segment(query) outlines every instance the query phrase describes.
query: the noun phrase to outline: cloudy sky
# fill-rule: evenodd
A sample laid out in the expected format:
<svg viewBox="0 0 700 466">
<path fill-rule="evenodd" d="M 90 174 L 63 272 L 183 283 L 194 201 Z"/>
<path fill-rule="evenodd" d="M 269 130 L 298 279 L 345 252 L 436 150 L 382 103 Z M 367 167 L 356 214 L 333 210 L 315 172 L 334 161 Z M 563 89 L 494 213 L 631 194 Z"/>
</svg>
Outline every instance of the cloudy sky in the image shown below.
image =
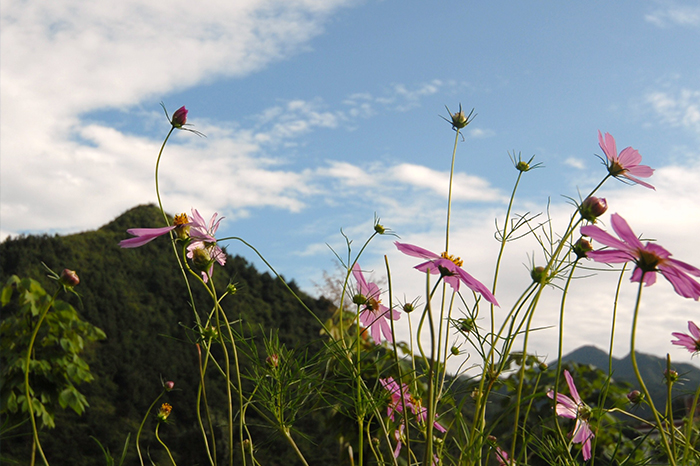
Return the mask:
<svg viewBox="0 0 700 466">
<path fill-rule="evenodd" d="M 404 241 L 440 252 L 444 247 L 447 182 L 455 133 L 441 117 L 461 106 L 478 114 L 458 144 L 450 250 L 465 259 L 465 269 L 490 287 L 496 258 L 495 221 L 502 223 L 516 174 L 508 154 L 544 163 L 542 168 L 525 174 L 514 209 L 519 214 L 550 211 L 555 232 L 564 228 L 572 208 L 567 199 L 586 195 L 606 173 L 598 158 L 597 131 L 611 132 L 621 149 L 632 145 L 656 171 L 650 181 L 657 191 L 610 180 L 599 193 L 611 206 L 600 225 L 609 229 L 609 213 L 619 212 L 639 235 L 657 240 L 680 259 L 700 267 L 700 252 L 695 235 L 700 229 L 700 7 L 692 1 L 623 0 L 616 2 L 451 2 L 320 0 L 213 0 L 196 5 L 182 0 L 106 2 L 5 0 L 1 12 L 1 144 L 0 231 L 3 238 L 24 233 L 70 233 L 97 228 L 135 205 L 155 202 L 153 170 L 158 149 L 169 127 L 159 103 L 163 102 L 171 112 L 186 104 L 191 124 L 208 138 L 179 130 L 170 140 L 162 160 L 160 181 L 165 209 L 172 214 L 196 208 L 206 217 L 216 211 L 225 216 L 219 233 L 248 239 L 283 275 L 313 293 L 325 272 L 336 274 L 333 251 L 346 255 L 341 229 L 351 240 L 354 253 L 371 233 L 375 214 Z M 644 291 L 639 334 L 640 350 L 689 361 L 689 354 L 669 344 L 671 331 L 685 331 L 687 319 L 700 320 L 700 303 L 677 296 L 665 279 Z M 565 352 L 587 343 L 607 348 L 616 273 L 605 273 L 576 283 L 567 305 Z M 391 236 L 375 239 L 360 262 L 378 281 L 384 280 L 383 255 L 389 256 L 396 299 L 413 299 L 422 293 L 424 278 L 393 248 Z M 529 281 L 528 264 L 544 262 L 536 244 L 527 239 L 509 244 L 497 295 L 503 316 Z M 615 356 L 624 356 L 629 349 L 630 316 L 636 288 L 625 279 L 619 312 Z M 555 326 L 559 294 L 552 289 L 538 312 L 536 326 Z M 537 331 L 529 347 L 544 356 L 556 355 L 555 329 Z M 243 255 L 264 270 L 254 254 L 237 243 L 228 243 L 228 252 Z"/>
</svg>

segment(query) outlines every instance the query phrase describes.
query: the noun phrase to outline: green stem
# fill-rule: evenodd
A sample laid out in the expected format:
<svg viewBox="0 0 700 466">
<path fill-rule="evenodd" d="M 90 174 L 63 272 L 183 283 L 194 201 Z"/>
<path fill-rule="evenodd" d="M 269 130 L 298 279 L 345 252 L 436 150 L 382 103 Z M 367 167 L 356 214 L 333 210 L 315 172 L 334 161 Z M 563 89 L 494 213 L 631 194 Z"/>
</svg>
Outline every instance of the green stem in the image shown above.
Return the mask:
<svg viewBox="0 0 700 466">
<path fill-rule="evenodd" d="M 455 140 L 453 149 L 449 181 L 448 196 L 447 216 L 446 223 L 446 233 L 445 248 L 445 252 L 448 253 L 449 249 L 450 219 L 451 221 L 451 209 L 452 193 L 454 170 L 456 155 L 456 151 L 458 143 L 458 139 L 460 134 L 459 128 L 455 128 Z"/>
<path fill-rule="evenodd" d="M 160 439 L 158 431 L 159 429 L 160 424 L 159 422 L 156 426 L 155 432 L 155 436 L 158 441 L 165 449 L 168 454 L 168 455 L 174 466 L 176 466 L 176 463 L 169 449 L 165 443 Z"/>
<path fill-rule="evenodd" d="M 640 373 L 636 359 L 635 349 L 636 337 L 636 330 L 641 299 L 642 290 L 644 285 L 644 277 L 647 272 L 643 272 L 639 280 L 639 285 L 633 317 L 630 348 L 630 355 L 633 368 L 637 379 L 650 406 L 655 419 L 656 423 L 664 448 L 668 455 L 668 460 L 671 466 L 676 466 L 675 456 L 671 450 L 670 446 L 666 437 L 666 433 L 658 413 L 654 405 L 653 401 L 649 392 Z"/>
<path fill-rule="evenodd" d="M 155 405 L 165 392 L 164 389 L 159 395 L 152 403 L 149 407 L 143 419 L 137 432 L 136 441 L 135 439 L 137 452 L 141 465 L 144 466 L 144 464 L 140 448 L 140 436 L 143 429 L 145 423 L 151 411 Z"/>
<path fill-rule="evenodd" d="M 27 403 L 29 416 L 31 421 L 34 440 L 34 444 L 38 450 L 40 455 L 46 466 L 50 465 L 44 453 L 40 443 L 39 436 L 33 409 L 33 399 L 31 395 L 31 391 L 29 381 L 29 377 L 31 357 L 35 342 L 41 325 L 54 302 L 60 290 L 57 290 L 47 304 L 45 309 L 43 310 L 35 327 L 29 342 L 25 364 L 25 369 L 24 373 L 25 379 L 25 395 Z"/>
</svg>

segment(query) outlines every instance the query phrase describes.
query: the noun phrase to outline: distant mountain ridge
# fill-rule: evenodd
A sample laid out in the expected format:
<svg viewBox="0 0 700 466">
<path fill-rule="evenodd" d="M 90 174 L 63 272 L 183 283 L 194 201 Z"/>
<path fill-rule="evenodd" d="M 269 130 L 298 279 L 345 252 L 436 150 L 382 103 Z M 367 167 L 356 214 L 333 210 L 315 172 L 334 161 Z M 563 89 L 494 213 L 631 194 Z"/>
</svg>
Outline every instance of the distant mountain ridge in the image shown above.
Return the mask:
<svg viewBox="0 0 700 466">
<path fill-rule="evenodd" d="M 667 388 L 665 384 L 664 373 L 667 367 L 666 359 L 643 353 L 636 352 L 636 357 L 639 370 L 645 383 L 651 394 L 657 408 L 664 405 L 666 397 Z M 679 373 L 679 380 L 674 386 L 674 397 L 679 397 L 691 394 L 695 391 L 700 383 L 700 369 L 688 363 L 676 362 L 672 358 L 670 367 Z M 592 365 L 607 373 L 609 368 L 609 358 L 607 352 L 591 345 L 585 345 L 561 357 L 563 361 L 570 361 L 575 363 Z M 612 376 L 615 381 L 629 383 L 632 389 L 639 389 L 638 384 L 631 360 L 631 353 L 623 358 L 612 358 Z M 549 365 L 556 365 L 556 360 Z"/>
</svg>

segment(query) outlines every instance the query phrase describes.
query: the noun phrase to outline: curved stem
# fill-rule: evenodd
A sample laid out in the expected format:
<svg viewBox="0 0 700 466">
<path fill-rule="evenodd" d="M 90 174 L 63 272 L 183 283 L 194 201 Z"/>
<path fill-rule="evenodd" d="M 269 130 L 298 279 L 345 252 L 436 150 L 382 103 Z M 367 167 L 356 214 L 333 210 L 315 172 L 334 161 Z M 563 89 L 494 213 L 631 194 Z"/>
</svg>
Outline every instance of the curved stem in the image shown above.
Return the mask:
<svg viewBox="0 0 700 466">
<path fill-rule="evenodd" d="M 666 433 L 658 413 L 654 405 L 653 401 L 640 373 L 636 359 L 635 349 L 636 337 L 636 330 L 641 299 L 642 290 L 644 285 L 644 279 L 645 271 L 639 279 L 639 285 L 633 317 L 630 347 L 630 355 L 632 364 L 636 377 L 649 404 L 653 413 L 664 448 L 668 455 L 668 460 L 672 466 L 676 466 L 675 456 L 671 450 L 670 446 L 666 437 Z"/>
<path fill-rule="evenodd" d="M 450 173 L 448 193 L 448 201 L 447 212 L 446 229 L 445 252 L 447 253 L 449 250 L 449 235 L 450 231 L 451 209 L 452 193 L 454 170 L 456 155 L 456 151 L 458 143 L 458 139 L 460 134 L 459 128 L 455 128 L 455 140 L 453 150 Z"/>
<path fill-rule="evenodd" d="M 144 464 L 140 448 L 139 439 L 145 423 L 151 411 L 157 402 L 163 395 L 166 391 L 164 389 L 159 395 L 152 403 L 149 407 L 143 419 L 137 432 L 136 441 L 135 439 L 137 452 L 141 465 L 144 466 Z"/>
<path fill-rule="evenodd" d="M 24 373 L 25 379 L 25 395 L 27 403 L 29 416 L 31 421 L 34 440 L 37 449 L 46 466 L 50 465 L 44 453 L 39 440 L 39 436 L 33 409 L 33 399 L 31 395 L 29 380 L 29 371 L 32 353 L 39 329 L 56 298 L 60 290 L 57 290 L 47 304 L 45 309 L 43 310 L 35 327 L 29 342 L 25 364 L 25 369 Z"/>
<path fill-rule="evenodd" d="M 168 454 L 168 455 L 174 466 L 176 466 L 176 463 L 169 449 L 165 443 L 160 439 L 158 432 L 160 424 L 159 422 L 156 426 L 155 432 L 155 436 L 158 441 L 165 449 Z"/>
</svg>

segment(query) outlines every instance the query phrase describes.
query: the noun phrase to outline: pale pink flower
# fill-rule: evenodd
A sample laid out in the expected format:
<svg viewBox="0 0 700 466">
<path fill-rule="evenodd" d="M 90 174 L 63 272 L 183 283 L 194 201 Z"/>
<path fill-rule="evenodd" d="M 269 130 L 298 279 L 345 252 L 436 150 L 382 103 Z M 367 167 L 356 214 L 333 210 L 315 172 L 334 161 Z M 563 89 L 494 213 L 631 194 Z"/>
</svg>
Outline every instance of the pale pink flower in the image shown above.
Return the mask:
<svg viewBox="0 0 700 466">
<path fill-rule="evenodd" d="M 646 178 L 651 176 L 655 170 L 645 165 L 640 165 L 642 158 L 638 151 L 630 147 L 623 149 L 618 156 L 615 139 L 610 134 L 606 132 L 604 138 L 599 130 L 599 144 L 606 156 L 608 161 L 606 165 L 610 174 L 615 177 L 623 177 L 630 181 L 651 189 L 656 189 L 651 185 L 636 178 L 639 177 Z"/>
<path fill-rule="evenodd" d="M 700 329 L 693 321 L 688 321 L 688 328 L 690 332 L 690 335 L 678 332 L 673 332 L 672 335 L 678 339 L 676 340 L 671 340 L 672 344 L 685 347 L 688 351 L 694 354 L 700 352 Z"/>
<path fill-rule="evenodd" d="M 362 306 L 359 316 L 360 322 L 364 327 L 369 329 L 372 338 L 376 343 L 380 343 L 383 335 L 387 341 L 393 342 L 393 337 L 389 320 L 398 320 L 400 317 L 400 313 L 381 304 L 380 297 L 381 292 L 375 283 L 366 281 L 358 263 L 353 266 L 352 272 L 358 284 L 358 292 L 365 298 L 365 302 Z"/>
<path fill-rule="evenodd" d="M 420 422 L 427 422 L 427 408 L 422 406 L 419 400 L 414 399 L 410 393 L 407 385 L 402 382 L 400 386 L 392 377 L 385 379 L 378 379 L 384 388 L 391 393 L 391 400 L 387 409 L 387 415 L 393 422 L 395 419 L 394 412 L 403 413 L 404 406 L 412 411 Z M 436 430 L 444 433 L 446 430 L 442 425 L 435 421 L 433 425 Z M 436 413 L 436 418 L 439 417 Z"/>
<path fill-rule="evenodd" d="M 398 242 L 394 243 L 401 252 L 409 256 L 422 258 L 429 260 L 414 267 L 416 269 L 423 272 L 429 271 L 432 274 L 440 274 L 448 284 L 452 287 L 454 291 L 459 291 L 460 281 L 472 290 L 479 293 L 489 302 L 498 306 L 496 299 L 490 291 L 480 282 L 464 271 L 461 267 L 463 262 L 460 258 L 452 256 L 446 253 L 439 255 L 427 250 L 414 245 Z"/>
<path fill-rule="evenodd" d="M 693 299 L 697 301 L 700 297 L 700 284 L 689 275 L 700 277 L 700 269 L 678 260 L 671 258 L 671 253 L 655 243 L 647 242 L 645 246 L 637 237 L 623 218 L 617 214 L 613 214 L 610 219 L 613 229 L 620 239 L 614 237 L 597 226 L 589 225 L 581 228 L 581 233 L 611 248 L 588 252 L 587 257 L 597 262 L 608 263 L 616 263 L 635 262 L 636 266 L 633 272 L 631 280 L 636 283 L 642 280 L 647 287 L 656 283 L 656 272 L 660 272 L 672 285 L 676 293 L 684 297 Z"/>
<path fill-rule="evenodd" d="M 223 217 L 216 219 L 219 213 L 214 213 L 208 224 L 194 207 L 192 210 L 192 220 L 190 223 L 190 235 L 191 241 L 187 247 L 187 257 L 193 259 L 195 249 L 205 249 L 211 258 L 211 265 L 207 271 L 202 271 L 202 278 L 205 283 L 208 281 L 208 277 L 212 275 L 214 262 L 218 262 L 222 267 L 226 262 L 226 258 L 225 254 L 217 244 L 215 234 Z"/>
<path fill-rule="evenodd" d="M 569 372 L 565 369 L 564 374 L 570 392 L 573 399 L 557 392 L 556 397 L 552 389 L 547 394 L 548 397 L 556 401 L 555 410 L 557 415 L 563 417 L 576 420 L 572 441 L 574 443 L 581 443 L 583 457 L 585 461 L 589 460 L 592 456 L 591 445 L 591 439 L 595 436 L 590 428 L 588 421 L 590 414 L 590 409 L 582 402 L 572 377 Z"/>
</svg>

